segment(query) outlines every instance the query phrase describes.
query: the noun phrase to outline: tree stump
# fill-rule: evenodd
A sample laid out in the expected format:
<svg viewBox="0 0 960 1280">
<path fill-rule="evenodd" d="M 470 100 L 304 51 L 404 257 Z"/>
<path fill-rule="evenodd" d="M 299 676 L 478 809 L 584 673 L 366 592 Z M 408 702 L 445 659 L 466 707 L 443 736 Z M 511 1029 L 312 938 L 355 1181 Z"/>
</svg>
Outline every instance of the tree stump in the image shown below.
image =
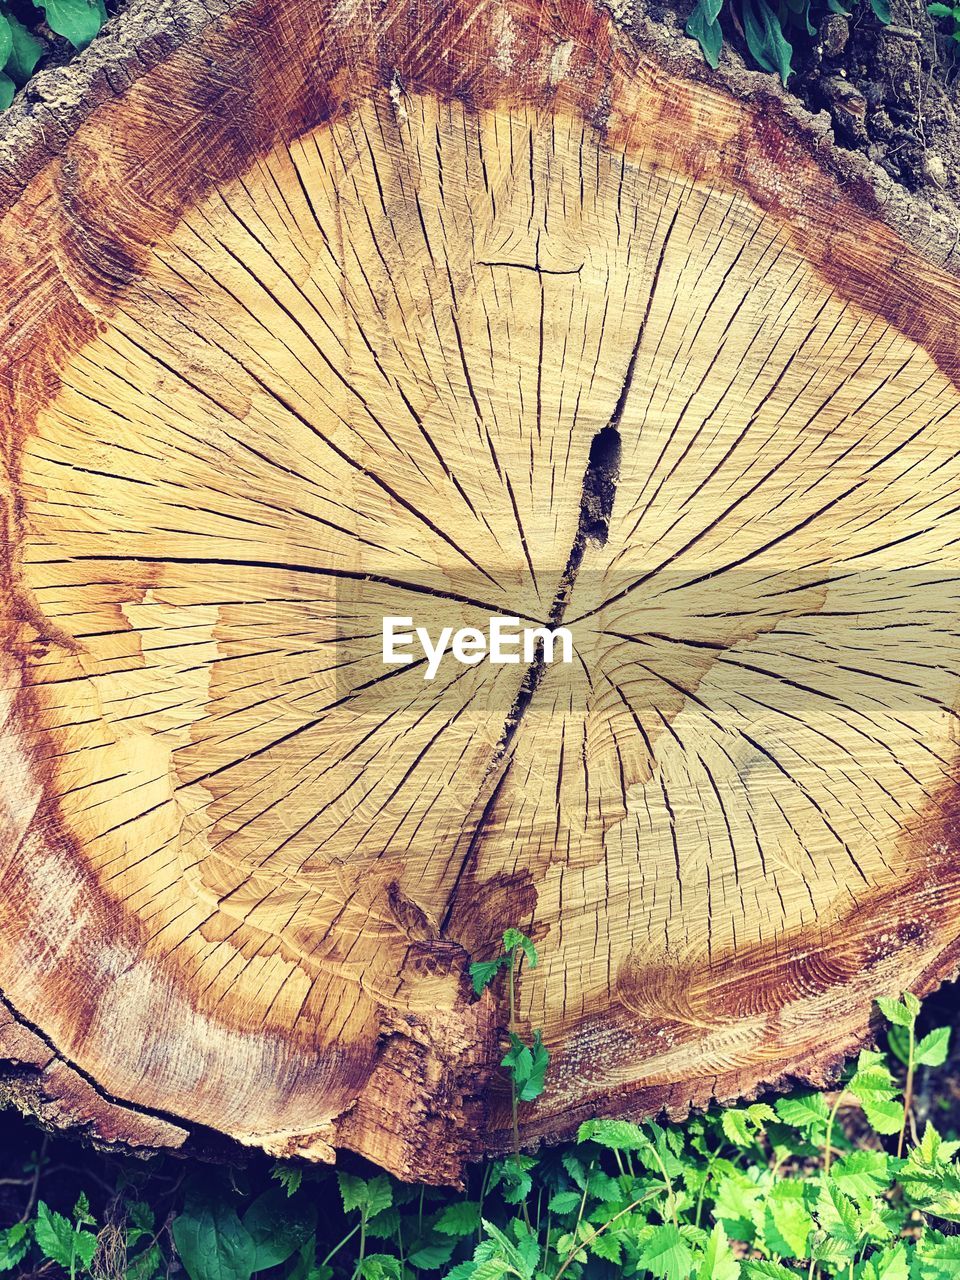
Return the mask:
<svg viewBox="0 0 960 1280">
<path fill-rule="evenodd" d="M 521 973 L 517 1017 L 551 1048 L 548 1091 L 520 1115 L 523 1142 L 562 1137 L 593 1113 L 645 1116 L 826 1075 L 867 1036 L 875 996 L 928 989 L 957 970 L 960 874 L 956 843 L 960 470 L 960 291 L 930 239 L 894 229 L 866 164 L 840 155 L 765 77 L 712 75 L 676 35 L 627 37 L 586 0 L 222 2 L 152 15 L 136 7 L 70 70 L 50 73 L 8 125 L 0 190 L 0 259 L 9 265 L 0 353 L 4 421 L 4 773 L 0 857 L 0 1046 L 9 1094 L 47 1118 L 107 1142 L 172 1147 L 214 1132 L 275 1154 L 327 1159 L 347 1147 L 408 1178 L 455 1181 L 465 1161 L 510 1147 L 509 1089 L 498 1067 L 508 1014 L 501 985 L 475 997 L 467 972 L 515 925 L 536 939 L 542 963 Z M 541 642 L 517 662 L 459 660 L 384 662 L 383 618 L 482 632 L 496 616 L 571 633 L 573 661 L 552 661 Z"/>
</svg>

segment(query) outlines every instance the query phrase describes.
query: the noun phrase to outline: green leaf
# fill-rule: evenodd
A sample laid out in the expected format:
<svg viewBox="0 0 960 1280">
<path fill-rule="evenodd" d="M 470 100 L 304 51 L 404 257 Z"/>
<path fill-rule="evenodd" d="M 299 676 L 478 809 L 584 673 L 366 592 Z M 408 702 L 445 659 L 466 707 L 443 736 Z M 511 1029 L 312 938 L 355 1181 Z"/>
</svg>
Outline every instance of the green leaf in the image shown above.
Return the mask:
<svg viewBox="0 0 960 1280">
<path fill-rule="evenodd" d="M 393 1255 L 379 1254 L 370 1254 L 359 1263 L 357 1269 L 357 1274 L 365 1280 L 400 1280 L 401 1272 L 400 1260 Z"/>
<path fill-rule="evenodd" d="M 103 0 L 32 0 L 36 7 L 43 8 L 47 23 L 54 32 L 64 37 L 78 50 L 86 47 L 106 22 L 107 16 Z"/>
<path fill-rule="evenodd" d="M 582 1200 L 582 1192 L 562 1191 L 555 1194 L 549 1201 L 549 1208 L 552 1213 L 565 1214 L 578 1210 Z"/>
<path fill-rule="evenodd" d="M 515 928 L 510 928 L 503 935 L 503 945 L 506 952 L 513 952 L 518 946 L 523 952 L 531 969 L 536 968 L 539 960 L 538 954 L 532 940 Z"/>
<path fill-rule="evenodd" d="M 0 68 L 5 65 L 12 52 L 13 46 L 13 32 L 10 20 L 2 13 L 0 13 Z"/>
<path fill-rule="evenodd" d="M 876 1002 L 885 1018 L 892 1024 L 908 1028 L 914 1023 L 916 1014 L 911 1012 L 905 1003 L 895 999 L 886 997 L 879 997 Z"/>
<path fill-rule="evenodd" d="M 940 18 L 946 18 L 954 16 L 952 6 L 941 3 L 932 3 L 927 6 L 928 13 L 932 16 Z"/>
<path fill-rule="evenodd" d="M 729 1236 L 749 1244 L 753 1242 L 757 1228 L 763 1217 L 762 1204 L 764 1189 L 753 1179 L 738 1169 L 734 1170 L 720 1179 L 715 1195 L 714 1216 L 721 1223 Z"/>
<path fill-rule="evenodd" d="M 858 1280 L 909 1280 L 909 1272 L 906 1251 L 901 1243 L 892 1248 L 881 1250 L 866 1261 L 856 1274 Z"/>
<path fill-rule="evenodd" d="M 891 20 L 891 15 L 888 0 L 870 0 L 872 11 L 879 21 L 884 25 L 888 25 Z"/>
<path fill-rule="evenodd" d="M 960 1270 L 960 1236 L 947 1237 L 936 1231 L 927 1231 L 918 1243 L 912 1269 L 912 1280 L 956 1280 Z"/>
<path fill-rule="evenodd" d="M 6 20 L 10 29 L 12 46 L 4 68 L 8 75 L 19 85 L 24 84 L 34 72 L 37 63 L 47 49 L 42 40 L 37 37 L 12 14 L 6 14 Z"/>
<path fill-rule="evenodd" d="M 779 19 L 765 0 L 744 0 L 742 9 L 744 33 L 750 52 L 761 67 L 770 72 L 779 72 L 784 86 L 792 72 L 792 47 L 784 35 Z"/>
<path fill-rule="evenodd" d="M 252 1275 L 256 1250 L 253 1240 L 241 1223 L 234 1208 L 223 1200 L 190 1195 L 183 1213 L 173 1223 L 172 1232 L 180 1259 L 191 1280 L 247 1280 Z"/>
<path fill-rule="evenodd" d="M 915 1064 L 933 1067 L 943 1066 L 948 1054 L 950 1039 L 950 1027 L 941 1027 L 934 1029 L 916 1043 L 914 1059 Z"/>
<path fill-rule="evenodd" d="M 483 991 L 493 980 L 506 962 L 506 957 L 501 956 L 491 961 L 481 961 L 472 963 L 468 969 L 473 983 L 475 994 L 480 995 Z"/>
<path fill-rule="evenodd" d="M 876 1100 L 862 1099 L 862 1105 L 867 1119 L 871 1126 L 878 1134 L 889 1135 L 898 1133 L 902 1124 L 904 1111 L 902 1103 L 894 1100 Z"/>
<path fill-rule="evenodd" d="M 723 3 L 718 4 L 713 0 L 698 0 L 685 26 L 686 34 L 697 41 L 708 65 L 715 69 L 718 67 L 723 43 L 723 36 L 721 27 L 715 16 L 711 19 L 710 15 L 715 9 L 718 13 Z"/>
<path fill-rule="evenodd" d="M 723 1112 L 720 1117 L 722 1130 L 728 1141 L 741 1148 L 750 1146 L 753 1141 L 752 1131 L 748 1124 L 748 1118 L 743 1111 L 731 1109 Z"/>
<path fill-rule="evenodd" d="M 702 1262 L 696 1276 L 696 1280 L 738 1280 L 740 1273 L 740 1265 L 734 1256 L 721 1223 L 717 1222 L 714 1226 L 705 1250 Z"/>
<path fill-rule="evenodd" d="M 797 1280 L 798 1273 L 772 1261 L 745 1260 L 742 1264 L 741 1274 L 745 1280 Z"/>
<path fill-rule="evenodd" d="M 589 1251 L 598 1257 L 614 1264 L 620 1264 L 622 1260 L 622 1245 L 620 1239 L 612 1233 L 608 1232 L 599 1234 L 592 1239 L 588 1245 Z"/>
<path fill-rule="evenodd" d="M 37 1217 L 35 1227 L 36 1242 L 44 1256 L 69 1271 L 75 1258 L 75 1238 L 77 1234 L 72 1224 L 62 1215 L 49 1209 L 45 1202 L 39 1201 L 37 1207 Z"/>
<path fill-rule="evenodd" d="M 806 1208 L 802 1183 L 791 1181 L 781 1181 L 772 1187 L 767 1198 L 764 1220 L 764 1239 L 770 1251 L 785 1257 L 802 1258 L 808 1256 L 808 1243 L 814 1228 L 813 1218 Z"/>
<path fill-rule="evenodd" d="M 450 1259 L 456 1244 L 454 1239 L 438 1239 L 434 1236 L 428 1234 L 423 1240 L 415 1241 L 408 1256 L 409 1262 L 417 1268 L 425 1270 L 436 1270 L 444 1266 Z"/>
<path fill-rule="evenodd" d="M 0 71 L 0 110 L 4 110 L 11 105 L 16 91 L 16 86 L 13 80 L 9 76 Z"/>
<path fill-rule="evenodd" d="M 529 1076 L 520 1089 L 519 1097 L 521 1101 L 532 1101 L 544 1091 L 546 1074 L 549 1064 L 549 1052 L 543 1043 L 541 1033 L 538 1029 L 534 1034 L 532 1046 L 532 1065 Z"/>
<path fill-rule="evenodd" d="M 367 1181 L 359 1177 L 340 1172 L 337 1176 L 344 1212 L 360 1211 L 365 1219 L 373 1217 L 393 1204 L 393 1193 L 388 1177 L 384 1175 L 379 1175 Z"/>
<path fill-rule="evenodd" d="M 694 1261 L 694 1255 L 677 1228 L 671 1224 L 665 1224 L 654 1229 L 638 1259 L 638 1266 L 647 1268 L 655 1276 L 667 1280 L 688 1280 Z"/>
<path fill-rule="evenodd" d="M 254 1200 L 244 1215 L 242 1222 L 253 1243 L 254 1251 L 253 1270 L 257 1271 L 278 1265 L 292 1256 L 312 1233 L 316 1224 L 316 1208 L 307 1201 L 291 1203 L 287 1194 L 281 1188 L 272 1188 Z"/>
<path fill-rule="evenodd" d="M 909 1029 L 892 1024 L 887 1027 L 887 1040 L 888 1048 L 901 1063 L 908 1064 L 909 1057 L 910 1034 Z"/>
<path fill-rule="evenodd" d="M 780 1098 L 774 1104 L 777 1115 L 785 1124 L 806 1131 L 826 1124 L 829 1117 L 829 1108 L 823 1093 L 815 1092 Z"/>
<path fill-rule="evenodd" d="M 456 1202 L 445 1207 L 435 1222 L 435 1229 L 443 1234 L 456 1237 L 463 1237 L 474 1233 L 480 1225 L 480 1206 L 478 1202 L 466 1200 Z"/>
<path fill-rule="evenodd" d="M 597 1119 L 583 1122 L 578 1131 L 577 1142 L 592 1141 L 609 1148 L 622 1151 L 639 1150 L 650 1145 L 649 1140 L 638 1125 L 627 1121 L 614 1119 Z"/>
<path fill-rule="evenodd" d="M 844 1192 L 862 1204 L 887 1191 L 891 1183 L 890 1158 L 884 1152 L 860 1149 L 843 1156 L 831 1166 L 830 1175 Z"/>
<path fill-rule="evenodd" d="M 18 1266 L 25 1256 L 30 1246 L 29 1230 L 26 1223 L 18 1222 L 0 1233 L 0 1271 L 6 1271 Z"/>
<path fill-rule="evenodd" d="M 288 1197 L 292 1196 L 300 1189 L 302 1182 L 302 1169 L 293 1166 L 277 1164 L 271 1171 L 271 1177 L 280 1183 L 285 1190 Z"/>
</svg>

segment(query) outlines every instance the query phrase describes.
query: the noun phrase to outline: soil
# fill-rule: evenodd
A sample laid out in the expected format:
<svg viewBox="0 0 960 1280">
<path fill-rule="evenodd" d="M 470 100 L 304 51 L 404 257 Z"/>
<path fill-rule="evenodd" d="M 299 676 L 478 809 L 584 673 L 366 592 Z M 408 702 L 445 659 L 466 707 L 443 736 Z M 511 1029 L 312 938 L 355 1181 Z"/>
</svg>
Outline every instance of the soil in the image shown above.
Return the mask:
<svg viewBox="0 0 960 1280">
<path fill-rule="evenodd" d="M 924 0 L 892 0 L 890 25 L 882 26 L 866 5 L 859 5 L 851 20 L 832 13 L 822 22 L 818 38 L 798 58 L 798 74 L 790 86 L 812 111 L 826 110 L 831 117 L 837 143 L 861 151 L 909 190 L 922 192 L 930 203 L 946 212 L 950 201 L 960 201 L 960 46 L 948 37 L 946 24 L 931 19 Z"/>
</svg>

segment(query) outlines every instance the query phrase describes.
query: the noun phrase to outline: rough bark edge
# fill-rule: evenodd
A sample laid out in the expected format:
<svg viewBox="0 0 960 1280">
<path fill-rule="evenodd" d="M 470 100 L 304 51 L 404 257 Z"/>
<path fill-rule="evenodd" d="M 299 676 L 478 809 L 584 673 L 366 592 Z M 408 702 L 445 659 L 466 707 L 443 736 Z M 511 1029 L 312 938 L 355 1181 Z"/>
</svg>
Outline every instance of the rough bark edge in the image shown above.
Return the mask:
<svg viewBox="0 0 960 1280">
<path fill-rule="evenodd" d="M 89 47 L 66 65 L 39 72 L 0 117 L 0 210 L 9 206 L 46 163 L 61 153 L 68 140 L 93 110 L 110 100 L 232 7 L 231 0 L 133 0 L 128 8 L 107 23 Z"/>
<path fill-rule="evenodd" d="M 647 16 L 630 17 L 615 0 L 599 0 L 611 7 L 617 27 L 647 49 L 653 50 L 666 68 L 711 88 L 720 88 L 735 98 L 775 112 L 783 128 L 805 139 L 818 160 L 872 216 L 882 219 L 906 241 L 939 266 L 955 270 L 960 264 L 960 206 L 951 201 L 953 213 L 938 212 L 922 195 L 909 192 L 866 155 L 837 144 L 830 116 L 826 109 L 814 114 L 773 75 L 749 69 L 727 42 L 723 47 L 719 69 L 713 70 L 705 63 L 695 42 L 684 34 L 682 23 L 675 16 L 672 23 L 654 21 Z M 858 187 L 866 183 L 875 203 L 865 203 L 858 195 Z"/>
<path fill-rule="evenodd" d="M 41 168 L 57 154 L 87 116 L 213 22 L 229 14 L 242 0 L 133 0 L 128 9 L 108 23 L 92 44 L 68 65 L 40 72 L 0 118 L 0 211 L 10 205 Z M 747 68 L 727 44 L 715 71 L 705 63 L 696 44 L 684 34 L 680 20 L 656 22 L 646 16 L 631 17 L 617 0 L 594 0 L 610 11 L 614 25 L 644 49 L 653 50 L 668 70 L 752 104 L 775 111 L 785 129 L 804 138 L 821 163 L 845 186 L 855 189 L 866 182 L 875 201 L 864 210 L 880 218 L 938 265 L 955 268 L 960 261 L 960 205 L 954 214 L 939 213 L 922 195 L 910 193 L 865 155 L 837 145 L 828 112 L 812 113 L 772 75 Z"/>
</svg>

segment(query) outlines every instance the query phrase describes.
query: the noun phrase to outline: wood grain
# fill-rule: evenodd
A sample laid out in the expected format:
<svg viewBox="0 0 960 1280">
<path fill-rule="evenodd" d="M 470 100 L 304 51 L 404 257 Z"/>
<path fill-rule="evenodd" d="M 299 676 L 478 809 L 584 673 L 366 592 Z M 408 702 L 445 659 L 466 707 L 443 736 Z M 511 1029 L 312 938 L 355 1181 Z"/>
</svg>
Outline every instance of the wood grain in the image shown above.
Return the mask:
<svg viewBox="0 0 960 1280">
<path fill-rule="evenodd" d="M 466 1159 L 509 1146 L 509 1100 L 497 1069 L 506 1011 L 496 991 L 474 999 L 466 971 L 513 924 L 535 936 L 543 964 L 522 976 L 521 1018 L 543 1032 L 554 1060 L 547 1094 L 523 1116 L 524 1141 L 563 1136 L 588 1114 L 675 1112 L 789 1077 L 816 1080 L 865 1037 L 875 996 L 927 988 L 956 969 L 960 882 L 955 851 L 960 503 L 957 281 L 885 225 L 867 182 L 839 182 L 831 154 L 771 99 L 738 100 L 657 49 L 630 42 L 584 2 L 366 7 L 244 2 L 76 114 L 25 185 L 5 174 L 0 256 L 12 264 L 0 356 L 5 432 L 4 700 L 0 948 L 0 1054 L 36 1082 L 28 1104 L 109 1141 L 177 1145 L 200 1126 L 272 1152 L 324 1159 L 349 1146 L 404 1176 L 452 1181 Z M 571 628 L 578 658 L 572 665 L 492 666 L 384 667 L 379 629 L 386 613 L 462 628 L 500 613 Z"/>
</svg>

